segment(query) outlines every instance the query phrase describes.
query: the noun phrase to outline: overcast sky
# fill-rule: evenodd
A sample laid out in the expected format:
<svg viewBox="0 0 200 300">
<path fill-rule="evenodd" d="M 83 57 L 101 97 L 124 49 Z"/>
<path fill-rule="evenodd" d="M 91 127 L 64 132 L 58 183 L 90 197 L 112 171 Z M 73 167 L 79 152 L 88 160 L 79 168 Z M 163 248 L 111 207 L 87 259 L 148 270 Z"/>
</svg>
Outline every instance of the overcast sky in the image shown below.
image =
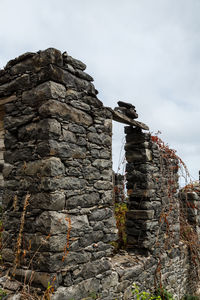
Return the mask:
<svg viewBox="0 0 200 300">
<path fill-rule="evenodd" d="M 0 0 L 0 69 L 11 59 L 27 51 L 34 51 L 43 50 L 49 47 L 54 47 L 62 51 L 66 51 L 71 55 L 87 64 L 87 72 L 95 78 L 94 84 L 99 91 L 99 98 L 106 106 L 115 107 L 118 100 L 130 102 L 135 105 L 139 116 L 139 120 L 147 124 L 153 132 L 160 130 L 162 133 L 161 137 L 173 148 L 177 149 L 177 153 L 187 165 L 194 179 L 198 179 L 198 172 L 200 168 L 200 61 L 200 0 L 194 0 L 41 0 Z M 114 168 L 117 169 L 119 154 L 123 138 L 123 126 L 114 122 L 113 149 Z"/>
</svg>

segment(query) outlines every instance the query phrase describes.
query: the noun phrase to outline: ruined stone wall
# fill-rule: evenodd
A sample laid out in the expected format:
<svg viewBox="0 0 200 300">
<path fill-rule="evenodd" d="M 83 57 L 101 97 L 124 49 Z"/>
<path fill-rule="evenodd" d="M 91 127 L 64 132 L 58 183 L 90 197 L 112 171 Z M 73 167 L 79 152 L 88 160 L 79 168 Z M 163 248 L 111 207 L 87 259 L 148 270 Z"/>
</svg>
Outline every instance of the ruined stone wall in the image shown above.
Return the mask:
<svg viewBox="0 0 200 300">
<path fill-rule="evenodd" d="M 126 129 L 126 147 L 125 145 L 127 164 L 126 168 L 127 174 L 127 188 L 129 196 L 129 210 L 127 217 L 128 247 L 131 249 L 137 249 L 145 252 L 154 251 L 157 246 L 161 247 L 163 242 L 163 233 L 168 228 L 176 238 L 173 242 L 175 244 L 179 243 L 179 234 L 180 230 L 179 225 L 179 202 L 176 196 L 178 185 L 178 176 L 177 174 L 178 168 L 176 160 L 167 159 L 165 153 L 160 150 L 158 145 L 152 141 L 151 135 L 148 133 L 144 133 L 139 129 L 128 127 Z"/>
<path fill-rule="evenodd" d="M 5 147 L 3 177 L 4 175 L 3 218 L 4 227 L 2 256 L 5 268 L 0 279 L 0 285 L 4 288 L 8 287 L 8 274 L 12 280 L 10 286 L 14 287 L 16 283 L 15 279 L 19 280 L 16 290 L 21 288 L 29 282 L 41 292 L 51 283 L 56 290 L 52 296 L 52 300 L 78 300 L 87 297 L 97 297 L 102 300 L 123 300 L 133 299 L 132 286 L 134 281 L 144 290 L 151 290 L 162 281 L 163 286 L 174 294 L 177 299 L 181 298 L 184 294 L 196 290 L 196 280 L 190 281 L 191 265 L 187 247 L 180 239 L 179 201 L 176 193 L 178 185 L 177 162 L 175 158 L 169 162 L 164 153 L 154 141 L 149 133 L 144 133 L 138 126 L 143 123 L 132 122 L 130 126 L 125 128 L 126 138 L 125 150 L 127 162 L 126 173 L 129 211 L 127 213 L 127 249 L 116 253 L 113 246 L 118 238 L 114 211 L 113 178 L 111 152 L 113 111 L 103 106 L 92 83 L 92 78 L 84 71 L 86 66 L 81 62 L 55 49 L 48 49 L 37 53 L 27 53 L 9 62 L 4 70 L 0 70 L 0 104 L 5 114 L 1 121 Z M 118 119 L 123 121 L 123 117 L 118 113 Z M 124 202 L 120 195 L 119 203 Z"/>
<path fill-rule="evenodd" d="M 156 284 L 158 286 L 161 284 L 174 295 L 179 298 L 188 293 L 193 293 L 196 288 L 198 279 L 191 276 L 191 270 L 194 266 L 190 265 L 189 254 L 186 246 L 183 242 L 180 235 L 180 200 L 177 193 L 178 183 L 178 160 L 173 151 L 156 141 L 158 137 L 153 137 L 148 133 L 141 132 L 141 129 L 125 127 L 126 137 L 126 153 L 127 165 L 126 169 L 127 173 L 127 188 L 129 196 L 129 210 L 127 214 L 127 247 L 129 251 L 151 257 L 152 267 L 151 271 L 154 270 L 154 275 L 150 276 L 145 285 L 150 287 Z M 139 280 L 142 284 L 144 277 L 143 280 Z"/>
<path fill-rule="evenodd" d="M 5 136 L 4 171 L 5 187 L 3 200 L 4 220 L 4 230 L 3 237 L 5 245 L 2 254 L 5 263 L 11 266 L 10 274 L 14 274 L 16 278 L 25 277 L 27 281 L 34 272 L 32 283 L 47 287 L 48 282 L 54 277 L 54 285 L 62 285 L 67 287 L 85 280 L 93 281 L 92 277 L 107 271 L 109 267 L 106 257 L 111 254 L 113 247 L 110 242 L 115 241 L 117 232 L 112 208 L 113 196 L 111 146 L 112 125 L 111 114 L 96 97 L 97 92 L 91 82 L 92 78 L 82 71 L 86 68 L 84 64 L 54 49 L 49 49 L 43 52 L 26 54 L 8 63 L 4 71 L 0 72 L 0 102 L 4 103 L 6 115 L 4 120 Z"/>
</svg>

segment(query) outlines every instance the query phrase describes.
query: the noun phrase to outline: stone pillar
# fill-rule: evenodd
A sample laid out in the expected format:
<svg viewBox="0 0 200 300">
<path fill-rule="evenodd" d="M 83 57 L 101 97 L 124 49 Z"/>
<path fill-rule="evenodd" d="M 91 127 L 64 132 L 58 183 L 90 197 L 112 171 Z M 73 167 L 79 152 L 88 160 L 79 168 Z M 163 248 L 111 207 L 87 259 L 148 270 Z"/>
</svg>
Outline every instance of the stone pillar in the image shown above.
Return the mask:
<svg viewBox="0 0 200 300">
<path fill-rule="evenodd" d="M 182 241 L 187 245 L 188 249 L 188 260 L 187 262 L 189 267 L 188 270 L 188 281 L 187 279 L 188 289 L 191 294 L 195 294 L 198 289 L 199 291 L 199 276 L 200 272 L 199 253 L 200 224 L 200 202 L 199 204 L 200 196 L 200 191 L 199 184 L 195 183 L 196 184 L 189 184 L 184 187 L 179 193 L 180 205 L 180 213 L 181 211 L 180 220 L 180 229 Z"/>
<path fill-rule="evenodd" d="M 127 190 L 129 197 L 129 210 L 127 213 L 127 243 L 128 248 L 140 253 L 159 252 L 163 247 L 168 248 L 172 242 L 177 244 L 179 240 L 179 203 L 176 196 L 176 192 L 178 185 L 177 166 L 177 162 L 175 158 L 169 159 L 165 150 L 160 150 L 158 144 L 153 141 L 150 133 L 143 133 L 140 128 L 125 127 L 126 139 L 126 143 L 125 147 L 127 164 L 126 168 L 127 186 Z"/>
<path fill-rule="evenodd" d="M 199 228 L 198 230 L 199 222 L 199 212 L 200 206 L 199 202 L 200 198 L 199 199 L 198 190 L 196 193 L 195 188 L 196 187 L 191 187 L 187 192 L 187 187 L 185 192 L 184 187 L 180 194 L 179 194 L 181 202 L 183 214 L 183 218 L 188 221 L 189 224 L 192 225 L 195 230 L 199 233 Z"/>
<path fill-rule="evenodd" d="M 5 107 L 5 117 L 4 121 L 5 135 L 5 164 L 3 173 L 5 182 L 5 187 L 3 199 L 4 219 L 4 230 L 3 234 L 4 246 L 2 254 L 3 258 L 10 270 L 10 274 L 21 280 L 30 280 L 35 284 L 46 287 L 50 281 L 55 286 L 60 284 L 67 287 L 109 270 L 110 266 L 106 257 L 112 254 L 111 242 L 117 239 L 117 233 L 113 209 L 113 194 L 111 148 L 112 126 L 112 117 L 110 113 L 96 96 L 97 92 L 91 82 L 93 78 L 83 71 L 87 68 L 83 63 L 55 49 L 49 49 L 36 53 L 27 53 L 9 62 L 4 70 L 0 70 L 0 101 Z"/>
</svg>

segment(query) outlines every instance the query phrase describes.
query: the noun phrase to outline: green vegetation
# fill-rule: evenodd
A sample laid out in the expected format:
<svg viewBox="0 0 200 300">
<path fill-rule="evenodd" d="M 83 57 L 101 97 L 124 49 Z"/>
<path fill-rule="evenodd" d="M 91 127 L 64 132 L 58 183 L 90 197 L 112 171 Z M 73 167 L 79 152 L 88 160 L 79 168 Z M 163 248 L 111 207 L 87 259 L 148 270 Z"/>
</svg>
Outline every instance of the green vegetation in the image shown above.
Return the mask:
<svg viewBox="0 0 200 300">
<path fill-rule="evenodd" d="M 0 288 L 0 300 L 4 300 L 3 299 L 7 294 L 4 290 Z"/>
<path fill-rule="evenodd" d="M 125 203 L 116 203 L 115 206 L 115 211 L 116 223 L 118 230 L 118 237 L 119 235 L 118 244 L 118 249 L 125 249 L 126 247 L 127 240 L 126 229 L 126 212 L 128 211 L 127 204 Z"/>
<path fill-rule="evenodd" d="M 173 295 L 166 290 L 162 288 L 161 288 L 157 290 L 155 294 L 160 296 L 162 298 L 160 299 L 167 300 L 174 300 L 174 299 Z"/>
<path fill-rule="evenodd" d="M 132 291 L 133 295 L 135 295 L 137 300 L 160 300 L 162 299 L 161 296 L 156 296 L 148 292 L 142 291 L 141 292 L 139 288 L 134 282 Z"/>
<path fill-rule="evenodd" d="M 133 295 L 135 295 L 137 300 L 174 300 L 173 296 L 167 291 L 164 289 L 163 288 L 159 289 L 153 294 L 149 292 L 144 291 L 140 291 L 139 287 L 134 283 L 133 285 L 133 289 L 132 291 Z"/>
<path fill-rule="evenodd" d="M 200 298 L 198 296 L 190 295 L 185 295 L 184 298 L 184 300 L 199 300 Z"/>
</svg>

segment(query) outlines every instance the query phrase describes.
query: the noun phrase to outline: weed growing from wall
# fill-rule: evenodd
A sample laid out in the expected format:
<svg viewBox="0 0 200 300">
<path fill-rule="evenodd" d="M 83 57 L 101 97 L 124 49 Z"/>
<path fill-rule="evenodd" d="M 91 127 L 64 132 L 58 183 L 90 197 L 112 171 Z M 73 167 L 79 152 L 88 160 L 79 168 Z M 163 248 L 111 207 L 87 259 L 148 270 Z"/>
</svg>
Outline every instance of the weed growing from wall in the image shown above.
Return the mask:
<svg viewBox="0 0 200 300">
<path fill-rule="evenodd" d="M 164 289 L 162 288 L 155 291 L 156 292 L 152 294 L 152 293 L 145 291 L 141 291 L 139 287 L 134 283 L 132 287 L 132 293 L 136 298 L 138 300 L 174 300 L 173 295 Z"/>
<path fill-rule="evenodd" d="M 17 239 L 16 250 L 15 258 L 13 272 L 13 276 L 15 276 L 16 269 L 19 264 L 21 252 L 22 236 L 23 231 L 24 227 L 26 211 L 27 207 L 29 204 L 30 194 L 27 194 L 24 201 L 24 205 L 22 215 L 21 214 L 20 227 L 18 237 Z"/>
<path fill-rule="evenodd" d="M 11 275 L 13 280 L 16 276 L 16 271 L 20 266 L 21 263 L 31 251 L 31 241 L 30 239 L 26 248 L 23 244 L 23 234 L 25 222 L 26 213 L 29 202 L 31 196 L 29 193 L 25 196 L 23 210 L 21 215 L 19 232 L 18 233 L 16 244 L 14 264 Z M 20 294 L 22 299 L 38 300 L 50 300 L 51 296 L 54 292 L 54 288 L 56 280 L 57 280 L 56 276 L 49 282 L 47 287 L 43 294 L 38 295 L 37 290 L 31 287 L 35 275 L 33 270 L 31 273 L 25 272 L 24 282 L 20 283 L 21 287 L 20 290 Z M 62 262 L 64 262 L 70 250 L 70 232 L 72 228 L 71 223 L 71 218 L 68 216 L 65 218 L 68 223 L 66 234 L 66 244 L 63 250 Z M 33 261 L 37 258 L 37 254 L 39 253 L 40 249 L 43 245 L 43 243 L 38 246 L 38 248 L 34 252 L 32 256 L 30 257 L 29 262 L 26 267 L 27 270 L 31 270 Z M 1 251 L 2 251 L 3 246 L 2 243 L 2 236 L 3 227 L 1 219 L 0 222 L 0 241 Z M 4 289 L 0 289 L 0 299 L 4 299 L 6 295 L 6 291 Z M 16 201 L 17 197 L 14 197 L 14 201 L 15 205 L 12 206 L 14 210 L 16 209 Z M 45 237 L 45 241 L 49 240 L 51 234 Z M 11 279 L 8 275 L 8 282 Z M 0 253 L 0 259 L 2 259 L 1 256 L 1 252 Z M 3 265 L 3 260 L 2 263 Z"/>
<path fill-rule="evenodd" d="M 116 225 L 118 229 L 118 249 L 125 249 L 126 247 L 127 238 L 126 229 L 126 212 L 128 211 L 127 204 L 125 203 L 116 203 L 115 205 L 115 209 Z"/>
<path fill-rule="evenodd" d="M 66 244 L 64 250 L 64 254 L 62 258 L 63 263 L 64 261 L 67 256 L 69 252 L 70 242 L 69 243 L 70 236 L 70 232 L 72 227 L 71 224 L 71 219 L 70 217 L 66 217 L 65 219 L 68 223 L 68 227 L 66 239 Z"/>
</svg>

